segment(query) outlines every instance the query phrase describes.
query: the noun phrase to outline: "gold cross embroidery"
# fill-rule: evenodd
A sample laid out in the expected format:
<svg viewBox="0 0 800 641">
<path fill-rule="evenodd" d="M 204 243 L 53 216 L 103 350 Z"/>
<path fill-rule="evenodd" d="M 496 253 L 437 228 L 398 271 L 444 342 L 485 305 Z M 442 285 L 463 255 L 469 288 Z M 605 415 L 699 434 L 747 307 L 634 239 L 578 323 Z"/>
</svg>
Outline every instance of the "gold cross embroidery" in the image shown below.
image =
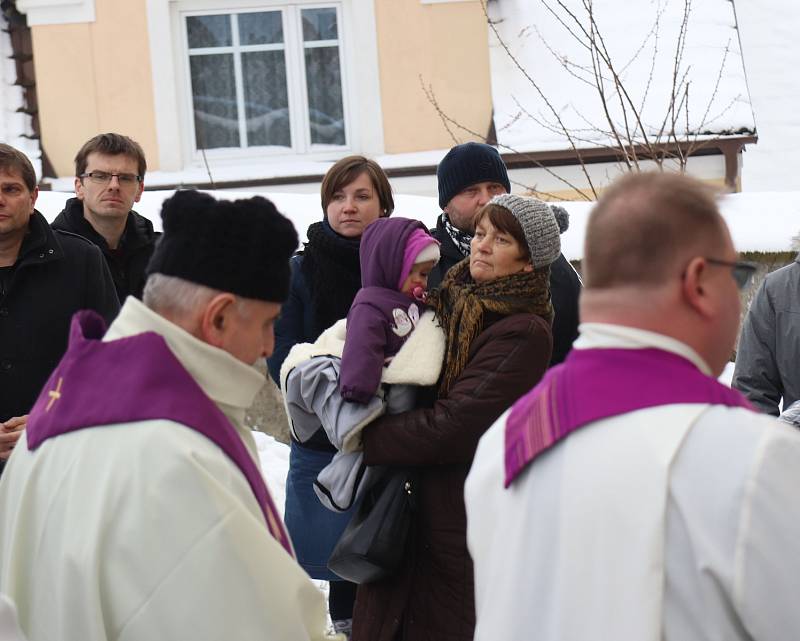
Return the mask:
<svg viewBox="0 0 800 641">
<path fill-rule="evenodd" d="M 56 389 L 48 391 L 50 398 L 45 410 L 47 412 L 50 410 L 55 402 L 60 399 L 61 395 L 61 386 L 63 381 L 63 377 L 59 377 L 57 384 Z"/>
</svg>

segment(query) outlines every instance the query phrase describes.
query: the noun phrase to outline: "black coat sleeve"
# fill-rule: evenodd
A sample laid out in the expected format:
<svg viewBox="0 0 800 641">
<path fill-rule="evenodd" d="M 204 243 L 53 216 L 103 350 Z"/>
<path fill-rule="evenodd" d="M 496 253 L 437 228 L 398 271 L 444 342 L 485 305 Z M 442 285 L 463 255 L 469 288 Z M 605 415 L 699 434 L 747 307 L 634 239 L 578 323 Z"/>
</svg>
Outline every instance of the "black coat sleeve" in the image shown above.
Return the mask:
<svg viewBox="0 0 800 641">
<path fill-rule="evenodd" d="M 551 297 L 555 315 L 553 325 L 553 351 L 550 366 L 563 362 L 578 335 L 579 313 L 579 297 L 582 284 L 578 274 L 562 253 L 551 266 L 550 286 L 551 290 Z"/>
</svg>

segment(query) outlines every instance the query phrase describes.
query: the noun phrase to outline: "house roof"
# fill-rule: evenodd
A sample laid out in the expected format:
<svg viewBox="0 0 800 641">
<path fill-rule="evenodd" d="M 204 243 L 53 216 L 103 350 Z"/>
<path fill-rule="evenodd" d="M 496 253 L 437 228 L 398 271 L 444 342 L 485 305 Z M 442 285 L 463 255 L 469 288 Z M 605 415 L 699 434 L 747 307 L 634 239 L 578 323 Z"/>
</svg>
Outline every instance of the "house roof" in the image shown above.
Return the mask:
<svg viewBox="0 0 800 641">
<path fill-rule="evenodd" d="M 605 109 L 623 141 L 626 137 L 625 116 L 634 142 L 644 142 L 643 130 L 650 141 L 670 142 L 669 131 L 673 130 L 678 139 L 752 135 L 756 130 L 746 82 L 733 4 L 730 0 L 708 0 L 692 3 L 681 39 L 685 0 L 593 0 L 594 31 L 583 0 L 503 0 L 489 3 L 492 91 L 497 142 L 503 151 L 546 151 L 572 148 L 564 129 L 569 131 L 577 148 L 588 149 L 613 145 L 615 140 Z M 628 97 L 616 89 L 613 73 L 601 62 L 605 100 L 599 94 L 592 63 L 592 37 L 601 58 L 608 56 Z M 670 114 L 674 85 L 678 108 Z M 683 43 L 677 66 L 675 62 L 679 42 Z"/>
</svg>

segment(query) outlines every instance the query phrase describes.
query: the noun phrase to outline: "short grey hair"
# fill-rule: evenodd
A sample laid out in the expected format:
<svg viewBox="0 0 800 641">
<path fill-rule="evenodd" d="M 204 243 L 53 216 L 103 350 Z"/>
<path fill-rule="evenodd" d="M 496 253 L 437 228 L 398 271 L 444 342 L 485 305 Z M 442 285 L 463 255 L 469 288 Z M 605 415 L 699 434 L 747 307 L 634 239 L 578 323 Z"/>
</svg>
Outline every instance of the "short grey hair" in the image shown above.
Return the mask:
<svg viewBox="0 0 800 641">
<path fill-rule="evenodd" d="M 206 305 L 211 299 L 224 292 L 174 276 L 169 276 L 159 273 L 153 273 L 148 278 L 145 285 L 142 298 L 144 305 L 158 313 L 181 317 L 192 313 Z M 247 299 L 236 296 L 236 308 L 241 316 L 248 316 Z"/>
</svg>

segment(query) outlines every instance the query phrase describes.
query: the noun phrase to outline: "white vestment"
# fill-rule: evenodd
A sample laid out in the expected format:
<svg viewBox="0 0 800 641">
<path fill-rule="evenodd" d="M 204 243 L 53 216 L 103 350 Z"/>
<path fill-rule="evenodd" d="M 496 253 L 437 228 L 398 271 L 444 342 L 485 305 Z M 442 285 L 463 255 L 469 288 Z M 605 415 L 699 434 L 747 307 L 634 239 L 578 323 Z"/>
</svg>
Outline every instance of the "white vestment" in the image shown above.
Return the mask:
<svg viewBox="0 0 800 641">
<path fill-rule="evenodd" d="M 800 433 L 772 418 L 738 408 L 684 404 L 649 408 L 595 422 L 578 430 L 537 458 L 504 490 L 504 438 L 506 413 L 489 429 L 480 442 L 465 488 L 468 545 L 475 564 L 477 641 L 532 639 L 539 641 L 669 641 L 727 640 L 783 641 L 800 636 L 800 510 L 796 493 L 800 487 Z M 620 326 L 584 324 L 574 349 L 655 347 L 680 354 L 708 375 L 710 369 L 690 347 L 664 336 Z"/>
<path fill-rule="evenodd" d="M 186 426 L 168 420 L 149 420 L 73 431 L 45 441 L 31 452 L 23 435 L 0 481 L 0 590 L 16 602 L 21 627 L 31 641 L 140 641 L 173 640 L 200 641 L 245 640 L 296 641 L 325 639 L 326 618 L 324 596 L 266 528 L 264 515 L 242 471 L 211 440 Z M 244 414 L 264 382 L 263 375 L 221 350 L 205 344 L 130 297 L 103 340 L 113 340 L 152 330 L 162 336 L 177 359 L 237 429 L 257 463 L 254 439 L 244 424 Z"/>
</svg>

